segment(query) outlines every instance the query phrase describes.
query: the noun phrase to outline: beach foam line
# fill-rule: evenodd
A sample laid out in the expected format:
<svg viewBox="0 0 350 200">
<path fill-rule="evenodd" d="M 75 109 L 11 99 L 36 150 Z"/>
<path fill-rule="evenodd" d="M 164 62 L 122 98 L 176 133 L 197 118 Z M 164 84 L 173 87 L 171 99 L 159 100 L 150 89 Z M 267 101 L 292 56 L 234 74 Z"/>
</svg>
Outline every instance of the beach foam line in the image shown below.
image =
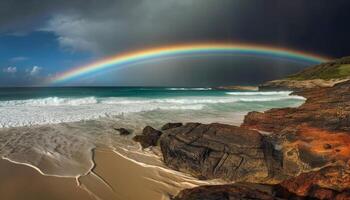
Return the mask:
<svg viewBox="0 0 350 200">
<path fill-rule="evenodd" d="M 34 165 L 24 162 L 20 162 L 12 160 L 11 159 L 4 156 L 2 156 L 2 160 L 3 159 L 15 164 L 22 165 L 33 168 L 34 169 L 42 175 L 45 176 L 53 177 L 68 178 L 77 178 L 77 176 L 67 176 L 61 175 L 47 174 L 43 173 L 41 169 L 40 169 Z"/>
<path fill-rule="evenodd" d="M 22 162 L 13 160 L 5 156 L 2 156 L 1 158 L 8 161 L 12 163 L 26 166 L 30 167 L 34 169 L 42 175 L 45 176 L 53 177 L 66 178 L 72 178 L 76 179 L 78 187 L 81 184 L 78 182 L 78 178 L 82 176 L 84 176 L 88 174 L 92 171 L 95 166 L 95 164 L 92 157 L 90 160 L 90 168 L 86 172 L 76 176 L 65 175 L 49 174 L 44 173 L 40 168 L 32 164 L 30 164 L 26 162 Z M 89 150 L 91 151 L 92 153 L 95 148 L 95 147 Z"/>
</svg>

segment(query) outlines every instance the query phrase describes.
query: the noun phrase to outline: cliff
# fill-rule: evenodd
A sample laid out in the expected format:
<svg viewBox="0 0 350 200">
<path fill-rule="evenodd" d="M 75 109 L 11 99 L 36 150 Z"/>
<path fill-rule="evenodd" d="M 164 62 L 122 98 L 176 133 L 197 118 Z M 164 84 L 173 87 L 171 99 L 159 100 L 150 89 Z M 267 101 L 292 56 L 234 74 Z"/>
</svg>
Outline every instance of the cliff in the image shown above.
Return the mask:
<svg viewBox="0 0 350 200">
<path fill-rule="evenodd" d="M 259 86 L 259 90 L 287 90 L 298 91 L 306 89 L 316 89 L 326 87 L 331 87 L 338 83 L 343 82 L 349 80 L 350 76 L 350 57 L 345 57 L 336 60 L 325 63 L 320 64 L 306 69 L 302 71 L 295 74 L 291 75 L 284 79 L 271 81 L 265 83 Z"/>
</svg>

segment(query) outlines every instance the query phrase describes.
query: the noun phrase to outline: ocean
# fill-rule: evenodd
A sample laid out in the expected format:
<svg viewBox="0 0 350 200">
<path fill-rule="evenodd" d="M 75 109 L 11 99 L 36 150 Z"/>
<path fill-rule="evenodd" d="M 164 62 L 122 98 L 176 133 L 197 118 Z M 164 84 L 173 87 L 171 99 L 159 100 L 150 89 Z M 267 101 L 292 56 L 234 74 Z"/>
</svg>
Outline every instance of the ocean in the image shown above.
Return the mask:
<svg viewBox="0 0 350 200">
<path fill-rule="evenodd" d="M 289 91 L 269 92 L 257 92 L 216 90 L 209 88 L 177 88 L 133 87 L 53 87 L 51 88 L 0 88 L 0 127 L 15 127 L 32 125 L 49 124 L 65 122 L 73 122 L 85 120 L 94 120 L 102 118 L 119 118 L 132 115 L 138 118 L 141 116 L 146 120 L 150 118 L 161 123 L 165 120 L 174 121 L 192 121 L 225 122 L 238 123 L 247 112 L 252 111 L 263 111 L 271 108 L 280 107 L 292 107 L 300 105 L 304 100 L 301 96 L 291 96 Z"/>
</svg>

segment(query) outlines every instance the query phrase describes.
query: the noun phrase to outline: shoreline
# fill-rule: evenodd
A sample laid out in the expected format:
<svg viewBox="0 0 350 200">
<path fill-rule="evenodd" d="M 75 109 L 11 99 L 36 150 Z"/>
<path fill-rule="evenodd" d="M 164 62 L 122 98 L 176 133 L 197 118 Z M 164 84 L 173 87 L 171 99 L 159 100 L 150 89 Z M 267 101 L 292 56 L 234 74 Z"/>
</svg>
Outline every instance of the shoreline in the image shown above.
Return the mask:
<svg viewBox="0 0 350 200">
<path fill-rule="evenodd" d="M 31 197 L 26 199 L 54 199 L 64 196 L 63 199 L 72 200 L 80 199 L 93 200 L 109 200 L 128 199 L 132 200 L 145 199 L 150 199 L 169 200 L 171 196 L 176 196 L 181 190 L 192 188 L 203 185 L 211 185 L 222 184 L 222 182 L 216 180 L 210 181 L 202 181 L 195 178 L 184 173 L 173 170 L 165 166 L 152 165 L 135 160 L 114 149 L 108 148 L 98 147 L 92 150 L 94 165 L 89 173 L 76 177 L 67 177 L 44 174 L 40 169 L 29 164 L 12 161 L 6 158 L 0 158 L 0 167 L 2 170 L 0 174 L 0 192 L 8 189 L 3 186 L 10 182 L 17 182 L 11 186 L 12 190 L 8 190 L 10 194 L 5 194 L 7 200 L 19 200 L 24 198 L 15 196 L 16 192 L 10 191 L 20 191 L 26 196 Z M 31 184 L 34 189 L 28 190 L 22 189 L 22 184 L 16 184 L 21 181 L 25 186 Z M 16 176 L 9 175 L 5 178 L 3 173 L 10 172 Z"/>
</svg>

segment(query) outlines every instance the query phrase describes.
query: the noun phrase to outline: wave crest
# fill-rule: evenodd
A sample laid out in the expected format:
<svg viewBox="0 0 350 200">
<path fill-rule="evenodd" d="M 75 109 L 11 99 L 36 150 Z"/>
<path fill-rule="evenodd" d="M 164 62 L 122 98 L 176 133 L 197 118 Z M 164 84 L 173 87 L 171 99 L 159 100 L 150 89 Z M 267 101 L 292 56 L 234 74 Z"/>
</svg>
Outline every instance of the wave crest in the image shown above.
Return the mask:
<svg viewBox="0 0 350 200">
<path fill-rule="evenodd" d="M 0 101 L 0 106 L 59 106 L 68 105 L 75 106 L 93 104 L 99 103 L 95 97 L 73 98 L 67 98 L 53 97 L 49 97 L 47 98 L 34 99 L 22 100 Z"/>
</svg>

